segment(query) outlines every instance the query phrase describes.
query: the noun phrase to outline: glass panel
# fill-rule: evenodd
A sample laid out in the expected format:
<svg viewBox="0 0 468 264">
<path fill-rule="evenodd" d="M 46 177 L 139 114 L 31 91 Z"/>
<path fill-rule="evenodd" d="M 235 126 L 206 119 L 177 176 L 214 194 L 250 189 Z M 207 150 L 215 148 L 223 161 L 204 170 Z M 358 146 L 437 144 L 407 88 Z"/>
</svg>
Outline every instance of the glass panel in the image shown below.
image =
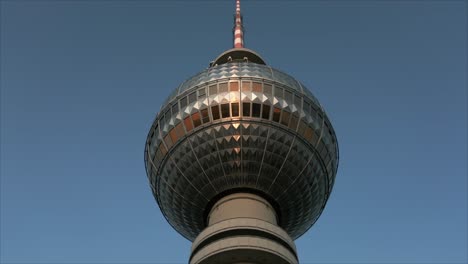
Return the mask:
<svg viewBox="0 0 468 264">
<path fill-rule="evenodd" d="M 214 85 L 210 85 L 209 88 L 209 95 L 213 95 L 217 94 L 217 86 L 215 83 Z"/>
<path fill-rule="evenodd" d="M 194 126 L 195 127 L 197 127 L 201 125 L 201 123 L 200 114 L 197 112 L 196 112 L 192 114 L 192 118 Z"/>
<path fill-rule="evenodd" d="M 252 106 L 252 117 L 260 117 L 261 104 L 255 103 L 253 103 Z"/>
<path fill-rule="evenodd" d="M 231 107 L 232 116 L 235 117 L 239 116 L 239 103 L 233 103 L 232 102 Z"/>
<path fill-rule="evenodd" d="M 165 136 L 164 140 L 168 148 L 170 148 L 173 144 L 173 143 L 169 135 L 169 134 Z"/>
<path fill-rule="evenodd" d="M 307 140 L 311 143 L 314 143 L 312 142 L 313 136 L 313 132 L 312 127 L 311 129 L 308 125 L 304 133 L 304 135 L 305 139 Z"/>
<path fill-rule="evenodd" d="M 213 120 L 216 120 L 220 118 L 219 105 L 214 105 L 216 106 L 212 106 L 211 109 Z"/>
<path fill-rule="evenodd" d="M 202 119 L 203 123 L 207 123 L 211 120 L 209 120 L 208 109 L 206 108 L 201 110 Z"/>
<path fill-rule="evenodd" d="M 175 128 L 176 134 L 178 138 L 180 138 L 184 136 L 184 132 L 182 123 L 179 123 Z"/>
<path fill-rule="evenodd" d="M 300 121 L 298 132 L 300 135 L 304 135 L 305 131 L 305 130 L 307 126 L 306 122 L 302 121 Z"/>
<path fill-rule="evenodd" d="M 281 109 L 276 107 L 274 107 L 273 112 L 273 121 L 278 122 L 279 122 L 280 118 Z"/>
<path fill-rule="evenodd" d="M 288 102 L 292 103 L 292 93 L 286 90 L 285 89 L 284 94 L 285 98 Z"/>
<path fill-rule="evenodd" d="M 299 95 L 295 94 L 294 103 L 298 108 L 302 105 L 301 104 L 302 99 Z"/>
<path fill-rule="evenodd" d="M 291 120 L 289 126 L 290 128 L 295 130 L 297 128 L 298 118 L 296 115 L 292 115 L 291 118 Z"/>
<path fill-rule="evenodd" d="M 283 98 L 283 89 L 279 87 L 275 86 L 275 92 L 274 96 L 279 98 Z"/>
<path fill-rule="evenodd" d="M 172 106 L 172 115 L 175 116 L 178 112 L 178 104 L 177 103 L 173 105 Z"/>
<path fill-rule="evenodd" d="M 230 91 L 239 91 L 239 82 L 235 81 L 237 82 L 230 82 Z"/>
<path fill-rule="evenodd" d="M 267 119 L 267 121 L 270 117 L 270 109 L 271 109 L 270 105 L 268 105 L 264 104 L 263 107 L 262 113 L 262 117 L 263 119 Z"/>
<path fill-rule="evenodd" d="M 205 98 L 206 96 L 206 89 L 204 88 L 200 89 L 198 91 L 198 98 Z"/>
<path fill-rule="evenodd" d="M 173 143 L 177 142 L 178 138 L 176 134 L 176 132 L 175 128 L 174 128 L 170 130 L 169 133 L 171 139 Z"/>
<path fill-rule="evenodd" d="M 165 146 L 161 143 L 158 148 L 159 150 L 157 151 L 160 151 L 163 156 L 167 153 L 167 150 Z"/>
<path fill-rule="evenodd" d="M 289 123 L 290 113 L 286 111 L 283 111 L 281 118 L 281 124 L 286 125 L 284 126 L 288 126 Z"/>
<path fill-rule="evenodd" d="M 228 90 L 228 88 L 227 83 L 220 83 L 219 86 L 219 90 L 220 94 L 222 92 L 227 92 Z"/>
<path fill-rule="evenodd" d="M 243 116 L 250 116 L 250 103 L 244 102 L 242 106 L 243 110 Z"/>
<path fill-rule="evenodd" d="M 184 120 L 184 124 L 187 132 L 191 131 L 193 128 L 192 121 L 191 123 L 190 116 L 186 117 Z"/>
<path fill-rule="evenodd" d="M 181 109 L 185 108 L 187 105 L 187 97 L 184 97 L 180 99 L 180 105 Z"/>
<path fill-rule="evenodd" d="M 253 82 L 253 89 L 251 89 L 255 92 L 262 92 L 262 84 L 257 82 Z"/>
<path fill-rule="evenodd" d="M 250 91 L 251 89 L 251 83 L 248 81 L 242 81 L 242 91 Z"/>
<path fill-rule="evenodd" d="M 264 93 L 266 94 L 270 94 L 271 96 L 272 92 L 272 85 L 270 84 L 266 84 L 265 82 L 264 87 Z"/>
<path fill-rule="evenodd" d="M 192 92 L 189 96 L 189 103 L 192 103 L 196 101 L 196 92 Z"/>
<path fill-rule="evenodd" d="M 222 118 L 225 118 L 230 117 L 229 108 L 229 104 L 222 104 L 221 107 Z"/>
</svg>

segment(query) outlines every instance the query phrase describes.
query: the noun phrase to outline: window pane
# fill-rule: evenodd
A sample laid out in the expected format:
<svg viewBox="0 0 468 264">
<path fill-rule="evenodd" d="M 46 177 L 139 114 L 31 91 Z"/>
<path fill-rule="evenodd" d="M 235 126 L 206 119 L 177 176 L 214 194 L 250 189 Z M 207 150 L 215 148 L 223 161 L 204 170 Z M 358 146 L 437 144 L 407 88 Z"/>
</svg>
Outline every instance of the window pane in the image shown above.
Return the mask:
<svg viewBox="0 0 468 264">
<path fill-rule="evenodd" d="M 205 98 L 206 96 L 206 90 L 207 89 L 203 88 L 199 90 L 198 91 L 198 98 Z"/>
<path fill-rule="evenodd" d="M 222 118 L 225 118 L 230 117 L 229 108 L 229 104 L 222 104 L 221 107 Z"/>
<path fill-rule="evenodd" d="M 175 128 L 174 128 L 170 130 L 169 134 L 172 141 L 172 142 L 176 143 L 174 142 L 177 142 L 178 138 L 176 134 L 176 132 Z"/>
<path fill-rule="evenodd" d="M 313 136 L 313 132 L 312 127 L 311 129 L 308 125 L 307 127 L 304 134 L 305 139 L 309 141 L 310 143 L 314 143 L 312 142 Z"/>
<path fill-rule="evenodd" d="M 242 91 L 250 91 L 251 89 L 251 83 L 248 81 L 242 81 Z"/>
<path fill-rule="evenodd" d="M 239 103 L 233 103 L 232 102 L 231 107 L 232 116 L 235 117 L 239 116 Z"/>
<path fill-rule="evenodd" d="M 165 146 L 163 146 L 165 145 L 161 143 L 159 146 L 159 148 L 158 148 L 162 155 L 165 155 L 167 152 L 167 150 Z"/>
<path fill-rule="evenodd" d="M 275 92 L 274 96 L 279 98 L 283 98 L 283 89 L 279 87 L 275 86 Z"/>
<path fill-rule="evenodd" d="M 211 120 L 209 120 L 208 109 L 206 108 L 201 110 L 202 119 L 203 123 L 207 123 Z"/>
<path fill-rule="evenodd" d="M 239 91 L 239 82 L 235 81 L 237 82 L 230 82 L 230 91 Z"/>
<path fill-rule="evenodd" d="M 290 113 L 286 111 L 283 111 L 281 118 L 281 124 L 286 125 L 284 126 L 288 126 L 289 123 Z"/>
<path fill-rule="evenodd" d="M 252 117 L 260 117 L 260 113 L 261 105 L 262 104 L 254 103 L 252 105 Z"/>
<path fill-rule="evenodd" d="M 292 93 L 286 90 L 285 89 L 284 94 L 285 98 L 287 101 L 292 103 Z"/>
<path fill-rule="evenodd" d="M 222 92 L 227 92 L 228 90 L 228 88 L 227 83 L 220 83 L 219 86 L 219 90 L 220 94 Z"/>
<path fill-rule="evenodd" d="M 185 108 L 187 105 L 187 97 L 184 97 L 180 99 L 180 103 L 181 109 Z"/>
<path fill-rule="evenodd" d="M 194 126 L 195 127 L 197 127 L 201 125 L 201 123 L 200 114 L 197 112 L 192 114 L 192 118 Z"/>
<path fill-rule="evenodd" d="M 253 89 L 251 89 L 255 92 L 262 92 L 262 84 L 257 82 L 253 82 Z"/>
<path fill-rule="evenodd" d="M 189 103 L 192 103 L 196 101 L 196 92 L 194 92 L 190 94 L 189 97 Z"/>
<path fill-rule="evenodd" d="M 169 134 L 165 136 L 164 140 L 168 148 L 172 148 L 171 147 L 173 144 L 171 139 L 169 135 Z"/>
<path fill-rule="evenodd" d="M 243 116 L 250 116 L 250 103 L 244 102 L 242 108 L 243 106 Z"/>
<path fill-rule="evenodd" d="M 219 106 L 217 105 L 213 106 L 211 108 L 213 120 L 216 120 L 220 118 Z"/>
<path fill-rule="evenodd" d="M 307 125 L 304 121 L 300 121 L 298 132 L 299 134 L 304 135 L 306 127 L 307 127 Z"/>
<path fill-rule="evenodd" d="M 172 115 L 175 116 L 178 112 L 178 105 L 176 102 L 172 107 Z"/>
<path fill-rule="evenodd" d="M 184 132 L 182 123 L 179 123 L 175 128 L 176 134 L 178 138 L 180 138 L 184 136 Z"/>
<path fill-rule="evenodd" d="M 292 115 L 291 118 L 291 122 L 290 120 L 289 126 L 290 128 L 295 130 L 297 127 L 298 117 L 296 115 Z"/>
<path fill-rule="evenodd" d="M 302 105 L 301 104 L 302 99 L 299 95 L 295 94 L 294 103 L 298 108 Z"/>
<path fill-rule="evenodd" d="M 270 94 L 271 96 L 272 92 L 272 85 L 270 84 L 266 84 L 265 82 L 264 87 L 264 93 L 266 94 Z"/>
<path fill-rule="evenodd" d="M 280 121 L 280 117 L 281 109 L 280 109 L 276 107 L 275 107 L 273 111 L 273 121 L 278 122 Z"/>
<path fill-rule="evenodd" d="M 190 116 L 186 117 L 184 120 L 184 124 L 187 132 L 191 131 L 193 128 L 192 121 L 191 123 Z"/>
<path fill-rule="evenodd" d="M 270 116 L 270 109 L 271 109 L 270 105 L 268 105 L 264 104 L 263 107 L 262 113 L 262 117 L 263 119 L 267 119 L 268 120 Z"/>
<path fill-rule="evenodd" d="M 217 86 L 215 83 L 214 85 L 210 85 L 209 88 L 209 95 L 213 95 L 217 94 Z"/>
</svg>

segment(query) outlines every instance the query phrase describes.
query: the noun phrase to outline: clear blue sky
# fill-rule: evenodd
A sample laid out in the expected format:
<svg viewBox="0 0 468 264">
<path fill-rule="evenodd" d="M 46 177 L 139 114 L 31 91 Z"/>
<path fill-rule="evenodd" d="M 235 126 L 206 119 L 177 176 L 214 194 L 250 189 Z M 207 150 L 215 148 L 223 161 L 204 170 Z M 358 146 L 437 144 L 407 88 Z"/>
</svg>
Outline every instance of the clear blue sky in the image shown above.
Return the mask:
<svg viewBox="0 0 468 264">
<path fill-rule="evenodd" d="M 1 0 L 1 112 L 0 263 L 186 263 L 191 244 L 172 229 L 161 214 L 148 186 L 143 163 L 144 144 L 148 130 L 165 97 L 185 79 L 203 69 L 221 52 L 231 47 L 234 1 L 112 1 L 45 1 Z M 286 1 L 242 1 L 246 33 L 246 46 L 259 52 L 271 66 L 286 71 L 305 83 L 323 104 L 336 130 L 340 147 L 340 166 L 333 192 L 321 217 L 314 227 L 296 241 L 301 263 L 467 263 L 467 3 L 463 1 L 319 1 L 304 0 Z"/>
</svg>

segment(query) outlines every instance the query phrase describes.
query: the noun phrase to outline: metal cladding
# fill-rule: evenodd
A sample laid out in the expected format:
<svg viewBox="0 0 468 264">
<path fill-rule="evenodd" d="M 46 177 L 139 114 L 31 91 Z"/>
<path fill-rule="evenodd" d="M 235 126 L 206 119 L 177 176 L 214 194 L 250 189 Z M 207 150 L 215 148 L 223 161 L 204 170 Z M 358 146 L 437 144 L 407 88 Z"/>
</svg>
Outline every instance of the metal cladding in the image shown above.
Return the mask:
<svg viewBox="0 0 468 264">
<path fill-rule="evenodd" d="M 266 65 L 250 62 L 231 61 L 208 68 L 182 83 L 167 99 L 156 118 L 148 134 L 145 150 L 145 163 L 152 190 L 163 213 L 170 224 L 182 235 L 192 241 L 206 228 L 207 214 L 214 202 L 231 190 L 248 190 L 262 196 L 274 205 L 278 216 L 278 225 L 294 239 L 306 232 L 320 216 L 332 189 L 338 166 L 338 146 L 334 130 L 321 105 L 305 86 L 287 74 Z"/>
</svg>

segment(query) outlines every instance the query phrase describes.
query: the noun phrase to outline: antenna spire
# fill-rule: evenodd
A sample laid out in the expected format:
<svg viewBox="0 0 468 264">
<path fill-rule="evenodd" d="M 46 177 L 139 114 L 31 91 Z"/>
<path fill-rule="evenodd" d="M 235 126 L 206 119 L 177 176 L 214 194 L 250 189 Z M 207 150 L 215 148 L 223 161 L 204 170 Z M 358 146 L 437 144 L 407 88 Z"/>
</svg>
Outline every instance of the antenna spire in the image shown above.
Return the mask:
<svg viewBox="0 0 468 264">
<path fill-rule="evenodd" d="M 244 46 L 243 28 L 242 19 L 240 8 L 240 0 L 236 0 L 236 7 L 235 20 L 234 32 L 234 48 L 243 48 Z"/>
</svg>

